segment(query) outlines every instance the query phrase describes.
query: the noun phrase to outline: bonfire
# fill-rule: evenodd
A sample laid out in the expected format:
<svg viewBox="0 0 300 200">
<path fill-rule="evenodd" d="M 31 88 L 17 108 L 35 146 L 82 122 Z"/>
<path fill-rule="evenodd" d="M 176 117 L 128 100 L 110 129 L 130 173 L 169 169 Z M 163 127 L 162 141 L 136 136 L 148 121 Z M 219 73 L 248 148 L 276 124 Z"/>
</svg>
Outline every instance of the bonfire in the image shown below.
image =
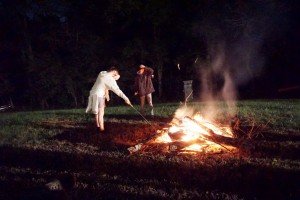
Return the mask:
<svg viewBox="0 0 300 200">
<path fill-rule="evenodd" d="M 157 131 L 151 138 L 148 138 L 141 142 L 133 146 L 128 148 L 129 153 L 134 153 L 139 151 L 143 151 L 156 150 L 180 153 L 197 153 L 201 152 L 206 153 L 234 152 L 236 149 L 237 140 L 237 136 L 235 132 L 239 125 L 239 121 L 236 117 L 229 124 L 225 124 L 219 123 L 214 120 L 210 120 L 204 117 L 200 112 L 197 112 L 191 116 L 186 115 L 178 117 L 175 117 L 169 125 L 169 126 Z"/>
</svg>

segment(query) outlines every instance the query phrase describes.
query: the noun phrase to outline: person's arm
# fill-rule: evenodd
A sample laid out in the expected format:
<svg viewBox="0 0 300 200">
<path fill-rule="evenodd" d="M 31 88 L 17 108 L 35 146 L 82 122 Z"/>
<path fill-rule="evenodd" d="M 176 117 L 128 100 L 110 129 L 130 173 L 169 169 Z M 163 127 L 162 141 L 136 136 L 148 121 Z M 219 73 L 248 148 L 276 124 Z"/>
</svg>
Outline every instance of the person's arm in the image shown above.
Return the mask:
<svg viewBox="0 0 300 200">
<path fill-rule="evenodd" d="M 145 67 L 145 69 L 144 73 L 148 76 L 152 76 L 154 72 L 154 70 L 153 69 L 149 67 Z"/>
<path fill-rule="evenodd" d="M 139 78 L 135 77 L 134 84 L 134 95 L 138 95 L 138 79 Z"/>
<path fill-rule="evenodd" d="M 107 85 L 108 89 L 114 92 L 115 94 L 123 99 L 124 99 L 124 100 L 127 104 L 131 105 L 129 98 L 122 92 L 114 79 L 112 79 L 114 78 L 110 79 Z"/>
</svg>

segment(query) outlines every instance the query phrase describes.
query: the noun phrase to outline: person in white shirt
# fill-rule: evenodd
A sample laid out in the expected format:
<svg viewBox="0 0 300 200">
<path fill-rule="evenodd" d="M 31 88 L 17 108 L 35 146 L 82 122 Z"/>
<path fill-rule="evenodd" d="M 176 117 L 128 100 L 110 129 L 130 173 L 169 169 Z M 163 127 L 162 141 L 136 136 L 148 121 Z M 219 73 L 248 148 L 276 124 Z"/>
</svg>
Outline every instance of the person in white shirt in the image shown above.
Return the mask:
<svg viewBox="0 0 300 200">
<path fill-rule="evenodd" d="M 95 119 L 97 127 L 100 129 L 100 132 L 104 132 L 104 119 L 105 99 L 109 102 L 109 97 L 108 92 L 109 90 L 113 91 L 113 92 L 124 100 L 126 104 L 131 105 L 131 103 L 128 97 L 122 92 L 117 84 L 116 79 L 117 81 L 120 77 L 118 70 L 114 67 L 113 67 L 109 69 L 110 70 L 100 72 L 91 90 L 90 89 L 90 94 L 88 100 L 88 105 L 86 109 L 86 113 L 91 113 L 95 114 Z"/>
</svg>

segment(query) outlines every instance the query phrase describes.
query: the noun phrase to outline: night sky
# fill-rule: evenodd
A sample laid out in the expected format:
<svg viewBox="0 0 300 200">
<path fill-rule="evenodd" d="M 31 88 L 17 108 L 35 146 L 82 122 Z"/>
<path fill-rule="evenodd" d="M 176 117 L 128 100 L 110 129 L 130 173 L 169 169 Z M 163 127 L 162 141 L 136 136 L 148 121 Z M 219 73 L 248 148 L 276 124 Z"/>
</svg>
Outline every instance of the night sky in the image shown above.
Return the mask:
<svg viewBox="0 0 300 200">
<path fill-rule="evenodd" d="M 69 101 L 74 102 L 79 106 L 84 106 L 87 95 L 93 81 L 99 72 L 113 65 L 117 65 L 121 71 L 120 87 L 128 94 L 133 93 L 127 85 L 131 84 L 138 65 L 143 63 L 154 68 L 155 72 L 162 71 L 162 95 L 158 90 L 158 79 L 154 80 L 156 88 L 155 98 L 170 101 L 181 99 L 182 80 L 194 79 L 195 97 L 200 100 L 208 93 L 217 94 L 230 79 L 231 86 L 227 90 L 235 90 L 234 99 L 261 98 L 300 98 L 300 88 L 299 69 L 300 35 L 299 9 L 296 1 L 223 1 L 138 1 L 88 1 L 78 0 L 74 1 L 42 0 L 10 1 L 0 0 L 0 85 L 1 105 L 12 99 L 16 105 L 47 108 L 52 105 L 65 107 Z"/>
</svg>

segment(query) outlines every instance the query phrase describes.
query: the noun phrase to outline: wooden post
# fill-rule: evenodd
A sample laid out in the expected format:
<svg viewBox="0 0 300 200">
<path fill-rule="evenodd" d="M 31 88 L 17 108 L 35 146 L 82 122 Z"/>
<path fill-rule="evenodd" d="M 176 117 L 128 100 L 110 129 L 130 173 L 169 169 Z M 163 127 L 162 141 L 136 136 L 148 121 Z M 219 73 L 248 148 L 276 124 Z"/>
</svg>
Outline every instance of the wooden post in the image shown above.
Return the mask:
<svg viewBox="0 0 300 200">
<path fill-rule="evenodd" d="M 193 91 L 192 84 L 193 80 L 185 80 L 187 81 L 183 81 L 184 85 L 184 97 L 185 101 L 188 101 L 193 99 Z"/>
</svg>

